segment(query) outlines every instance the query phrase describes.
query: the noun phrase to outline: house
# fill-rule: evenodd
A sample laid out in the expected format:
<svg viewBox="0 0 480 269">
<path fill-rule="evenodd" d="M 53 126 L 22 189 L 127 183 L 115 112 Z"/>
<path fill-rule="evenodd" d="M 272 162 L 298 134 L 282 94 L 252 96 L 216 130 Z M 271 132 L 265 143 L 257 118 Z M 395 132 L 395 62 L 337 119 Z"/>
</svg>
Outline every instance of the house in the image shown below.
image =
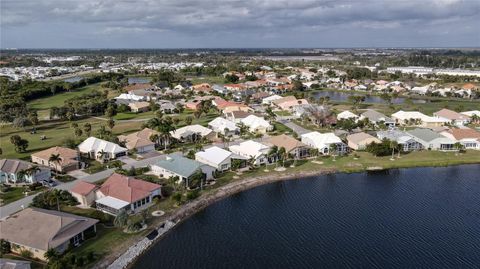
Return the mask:
<svg viewBox="0 0 480 269">
<path fill-rule="evenodd" d="M 136 95 L 134 94 L 129 94 L 123 93 L 116 97 L 115 96 L 116 103 L 119 104 L 127 104 L 133 102 L 145 101 L 146 99 L 145 97 Z"/>
<path fill-rule="evenodd" d="M 159 110 L 166 114 L 171 114 L 175 112 L 177 108 L 176 107 L 171 101 L 167 100 L 157 100 L 156 103 L 159 107 Z"/>
<path fill-rule="evenodd" d="M 146 112 L 150 110 L 150 103 L 148 102 L 143 101 L 139 102 L 133 102 L 128 104 L 132 112 L 138 113 L 142 112 Z"/>
<path fill-rule="evenodd" d="M 160 185 L 115 173 L 113 173 L 95 192 L 95 204 L 97 209 L 112 215 L 116 215 L 124 210 L 128 213 L 135 213 L 151 205 L 153 198 L 157 196 L 161 196 L 161 187 Z"/>
<path fill-rule="evenodd" d="M 480 119 L 480 110 L 471 110 L 473 111 L 468 111 L 462 112 L 460 113 L 469 117 L 473 120 L 474 116 L 475 117 L 479 118 L 476 120 Z"/>
<path fill-rule="evenodd" d="M 320 153 L 326 155 L 330 154 L 330 147 L 335 146 L 337 154 L 345 154 L 347 151 L 347 146 L 342 142 L 340 138 L 333 133 L 320 133 L 315 131 L 301 135 L 301 141 L 311 147 L 318 149 Z"/>
<path fill-rule="evenodd" d="M 148 83 L 134 83 L 136 84 L 131 84 L 125 87 L 124 89 L 125 91 L 131 93 L 129 92 L 140 90 L 150 91 L 154 91 L 158 88 L 157 87 Z"/>
<path fill-rule="evenodd" d="M 276 105 L 282 110 L 291 111 L 293 107 L 294 107 L 302 105 L 307 105 L 309 104 L 307 100 L 305 99 L 295 99 L 297 100 L 293 100 L 282 102 Z"/>
<path fill-rule="evenodd" d="M 157 141 L 152 141 L 151 139 L 154 135 L 158 135 L 159 133 L 149 128 L 144 128 L 143 130 L 126 135 L 122 135 L 118 136 L 119 141 L 124 142 L 127 149 L 130 150 L 134 150 L 138 153 L 142 153 L 149 152 L 155 150 L 155 145 L 161 144 Z"/>
<path fill-rule="evenodd" d="M 223 134 L 224 135 L 234 135 L 239 133 L 239 127 L 237 127 L 235 123 L 231 121 L 224 118 L 218 117 L 208 123 L 208 127 L 214 131 L 214 132 Z"/>
<path fill-rule="evenodd" d="M 367 110 L 361 114 L 359 119 L 362 120 L 366 118 L 367 119 L 372 123 L 376 125 L 383 123 L 388 127 L 394 127 L 395 125 L 395 120 L 392 119 L 386 116 L 385 115 L 374 110 Z"/>
<path fill-rule="evenodd" d="M 213 90 L 210 84 L 206 83 L 203 83 L 195 85 L 192 86 L 192 90 L 196 93 L 200 93 L 201 92 L 205 93 L 209 93 Z"/>
<path fill-rule="evenodd" d="M 206 140 L 211 140 L 215 138 L 215 133 L 210 129 L 197 124 L 193 125 L 191 125 L 185 126 L 170 132 L 170 135 L 174 138 L 180 141 L 187 142 L 192 142 L 197 141 L 203 138 L 208 139 Z"/>
<path fill-rule="evenodd" d="M 0 258 L 0 269 L 31 269 L 31 262 L 29 261 L 17 260 Z"/>
<path fill-rule="evenodd" d="M 96 224 L 98 220 L 57 211 L 29 207 L 19 212 L 12 215 L 4 221 L 0 222 L 1 239 L 8 241 L 10 243 L 12 252 L 19 254 L 25 251 L 32 253 L 32 257 L 42 260 L 46 260 L 45 253 L 50 249 L 55 249 L 57 253 L 61 254 L 71 247 L 75 247 L 79 245 L 85 240 L 93 236 L 96 232 Z"/>
<path fill-rule="evenodd" d="M 439 118 L 428 116 L 420 112 L 414 111 L 403 111 L 401 110 L 391 115 L 396 122 L 396 124 L 403 125 L 412 125 L 426 127 L 438 127 L 443 125 L 449 121 Z"/>
<path fill-rule="evenodd" d="M 79 203 L 80 207 L 89 207 L 94 203 L 96 198 L 95 191 L 99 188 L 97 185 L 81 180 L 79 180 L 73 187 L 70 191 L 70 192 L 74 198 L 75 197 Z"/>
<path fill-rule="evenodd" d="M 438 118 L 447 120 L 452 124 L 459 126 L 467 125 L 470 121 L 470 117 L 466 115 L 447 109 L 445 109 L 445 108 L 432 114 Z"/>
<path fill-rule="evenodd" d="M 263 99 L 262 100 L 262 104 L 269 105 L 270 105 L 273 101 L 281 99 L 284 97 L 277 95 L 273 95 L 268 97 L 267 97 Z"/>
<path fill-rule="evenodd" d="M 453 128 L 446 131 L 441 132 L 440 134 L 450 139 L 458 142 L 463 145 L 465 149 L 469 149 L 480 150 L 480 132 L 470 128 Z"/>
<path fill-rule="evenodd" d="M 340 112 L 337 116 L 337 120 L 344 120 L 351 119 L 355 121 L 359 118 L 359 116 L 347 110 L 347 111 Z"/>
<path fill-rule="evenodd" d="M 81 143 L 78 147 L 80 153 L 83 154 L 89 158 L 96 159 L 102 161 L 106 161 L 115 159 L 122 156 L 126 156 L 128 151 L 126 148 L 122 147 L 117 144 L 104 140 L 93 137 L 89 137 Z"/>
<path fill-rule="evenodd" d="M 392 130 L 382 131 L 378 131 L 377 133 L 377 137 L 381 140 L 386 139 L 397 142 L 398 144 L 403 146 L 402 151 L 407 152 L 411 151 L 415 151 L 423 149 L 423 145 L 417 141 L 414 137 L 402 131 L 394 129 L 390 129 Z"/>
<path fill-rule="evenodd" d="M 273 125 L 272 125 L 267 121 L 263 118 L 259 117 L 255 115 L 249 115 L 249 116 L 241 120 L 241 123 L 248 127 L 250 132 L 257 133 L 265 133 L 268 131 L 272 131 L 273 129 Z"/>
<path fill-rule="evenodd" d="M 166 178 L 178 177 L 178 182 L 184 182 L 188 186 L 191 179 L 196 173 L 200 172 L 204 175 L 206 180 L 210 180 L 214 178 L 214 174 L 215 168 L 211 166 L 204 163 L 186 158 L 180 155 L 172 154 L 167 156 L 165 160 L 158 161 L 158 162 L 150 166 L 152 173 L 156 175 L 161 177 Z"/>
<path fill-rule="evenodd" d="M 439 134 L 439 133 L 435 132 L 430 129 L 422 128 L 417 128 L 413 130 L 407 131 L 408 134 L 415 138 L 418 142 L 422 144 L 423 148 L 428 149 L 434 150 L 445 151 L 455 150 L 454 145 L 455 141 Z"/>
<path fill-rule="evenodd" d="M 80 164 L 79 159 L 79 155 L 77 151 L 72 149 L 61 147 L 56 146 L 51 148 L 38 152 L 32 154 L 31 157 L 33 163 L 36 163 L 44 166 L 48 166 L 52 169 L 60 173 L 64 173 L 79 169 Z M 58 155 L 60 159 L 57 161 L 49 161 L 51 157 Z"/>
<path fill-rule="evenodd" d="M 248 159 L 248 160 L 252 160 L 254 165 L 260 165 L 265 164 L 269 162 L 268 157 L 268 153 L 271 147 L 262 143 L 257 142 L 252 140 L 248 140 L 237 145 L 233 145 L 229 147 L 229 150 L 234 153 Z"/>
<path fill-rule="evenodd" d="M 286 152 L 294 157 L 294 159 L 300 159 L 305 158 L 309 156 L 309 147 L 305 144 L 292 137 L 288 136 L 284 134 L 281 134 L 281 135 L 269 137 L 270 138 L 265 139 L 264 143 L 269 144 L 278 148 L 285 148 Z"/>
<path fill-rule="evenodd" d="M 245 162 L 246 158 L 235 154 L 231 152 L 216 146 L 214 146 L 199 152 L 195 153 L 195 160 L 202 163 L 215 168 L 218 171 L 223 172 L 231 169 L 232 163 L 232 159 L 243 160 Z"/>
<path fill-rule="evenodd" d="M 29 162 L 24 161 L 15 159 L 0 159 L 0 183 L 5 184 L 30 184 L 51 179 L 51 172 L 49 167 L 43 166 L 37 166 Z M 34 168 L 37 167 L 37 169 Z"/>
<path fill-rule="evenodd" d="M 241 121 L 251 115 L 253 115 L 252 113 L 243 111 L 230 111 L 232 112 L 224 113 L 226 119 L 227 119 L 237 124 L 241 123 Z"/>
<path fill-rule="evenodd" d="M 347 145 L 351 148 L 355 150 L 365 150 L 367 146 L 368 145 L 372 143 L 380 143 L 381 141 L 377 138 L 369 134 L 362 132 L 358 133 L 352 134 L 346 137 L 347 141 Z"/>
<path fill-rule="evenodd" d="M 281 104 L 285 102 L 288 102 L 297 101 L 297 98 L 294 96 L 291 95 L 287 96 L 274 100 L 271 101 L 271 104 L 278 107 Z"/>
</svg>

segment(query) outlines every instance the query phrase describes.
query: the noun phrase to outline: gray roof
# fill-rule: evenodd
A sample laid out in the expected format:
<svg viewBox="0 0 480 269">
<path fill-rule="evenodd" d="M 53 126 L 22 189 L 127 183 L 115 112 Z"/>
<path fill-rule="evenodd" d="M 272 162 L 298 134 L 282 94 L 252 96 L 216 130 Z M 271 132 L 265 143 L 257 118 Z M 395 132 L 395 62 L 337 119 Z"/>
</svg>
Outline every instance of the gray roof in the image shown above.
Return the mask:
<svg viewBox="0 0 480 269">
<path fill-rule="evenodd" d="M 368 110 L 361 114 L 367 118 L 371 121 L 378 122 L 378 121 L 391 122 L 395 122 L 394 120 L 381 113 L 374 110 Z"/>
<path fill-rule="evenodd" d="M 21 171 L 29 168 L 33 166 L 33 164 L 25 161 L 14 159 L 1 159 L 0 162 L 0 171 L 7 173 L 15 174 Z"/>
<path fill-rule="evenodd" d="M 427 142 L 440 138 L 445 138 L 445 137 L 435 132 L 430 129 L 422 128 L 416 128 L 416 129 L 408 131 L 407 133 L 417 138 Z"/>
<path fill-rule="evenodd" d="M 153 165 L 158 166 L 187 178 L 194 174 L 197 170 L 201 168 L 204 164 L 194 160 L 192 160 L 176 154 L 168 155 L 166 160 L 162 160 Z"/>
</svg>

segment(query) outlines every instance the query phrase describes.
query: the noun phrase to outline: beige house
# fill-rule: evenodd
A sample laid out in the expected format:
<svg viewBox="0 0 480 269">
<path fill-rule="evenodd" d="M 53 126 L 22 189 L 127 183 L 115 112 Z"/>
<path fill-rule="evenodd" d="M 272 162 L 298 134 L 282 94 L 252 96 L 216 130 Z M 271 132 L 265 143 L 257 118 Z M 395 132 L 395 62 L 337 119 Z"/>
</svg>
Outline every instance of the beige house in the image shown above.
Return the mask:
<svg viewBox="0 0 480 269">
<path fill-rule="evenodd" d="M 381 141 L 377 138 L 373 136 L 363 132 L 359 132 L 361 133 L 357 133 L 349 135 L 346 138 L 348 142 L 348 146 L 353 149 L 356 150 L 365 150 L 366 146 L 371 143 L 380 143 Z"/>
<path fill-rule="evenodd" d="M 144 128 L 143 130 L 127 135 L 122 135 L 118 136 L 119 141 L 124 142 L 127 149 L 132 150 L 136 149 L 137 153 L 142 153 L 149 152 L 155 150 L 155 143 L 160 144 L 159 141 L 155 141 L 155 142 L 150 139 L 153 135 L 158 134 L 156 135 L 160 134 L 156 131 L 148 128 Z"/>
<path fill-rule="evenodd" d="M 27 208 L 12 215 L 4 221 L 0 222 L 0 238 L 10 242 L 12 252 L 20 254 L 24 250 L 31 252 L 33 257 L 41 260 L 45 260 L 44 254 L 50 249 L 54 249 L 60 254 L 66 251 L 70 247 L 75 247 L 81 244 L 85 240 L 93 236 L 96 232 L 96 224 L 98 220 L 57 211 L 34 208 Z"/>
<path fill-rule="evenodd" d="M 301 159 L 306 157 L 309 156 L 309 147 L 305 144 L 292 137 L 282 134 L 283 135 L 274 136 L 267 138 L 265 141 L 266 144 L 277 146 L 279 149 L 283 147 L 287 153 L 293 155 L 295 159 Z"/>
<path fill-rule="evenodd" d="M 79 168 L 79 155 L 77 151 L 72 149 L 61 147 L 56 146 L 39 152 L 33 153 L 31 156 L 32 162 L 35 163 L 46 166 L 48 166 L 54 170 L 61 173 L 65 173 Z M 52 155 L 58 155 L 61 159 L 57 161 L 48 161 Z"/>
<path fill-rule="evenodd" d="M 94 184 L 84 181 L 81 180 L 77 182 L 77 183 L 70 191 L 72 195 L 72 196 L 76 198 L 80 204 L 80 207 L 89 207 L 94 203 L 96 196 L 95 197 L 95 192 L 99 187 Z"/>
<path fill-rule="evenodd" d="M 150 110 L 150 104 L 151 103 L 142 101 L 140 102 L 133 102 L 127 105 L 130 107 L 131 111 L 137 113 L 142 112 L 146 112 Z"/>
</svg>

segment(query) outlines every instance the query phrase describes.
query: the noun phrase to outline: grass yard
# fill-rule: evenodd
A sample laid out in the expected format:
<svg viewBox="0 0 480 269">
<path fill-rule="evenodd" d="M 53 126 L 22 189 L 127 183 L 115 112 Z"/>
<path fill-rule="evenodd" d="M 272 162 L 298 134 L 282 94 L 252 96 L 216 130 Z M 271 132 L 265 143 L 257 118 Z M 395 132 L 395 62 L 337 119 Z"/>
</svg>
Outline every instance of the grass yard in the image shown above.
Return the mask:
<svg viewBox="0 0 480 269">
<path fill-rule="evenodd" d="M 20 187 L 9 187 L 7 191 L 3 192 L 4 191 L 0 192 L 0 201 L 1 199 L 0 205 L 5 205 L 21 199 L 25 197 L 24 193 L 26 189 L 29 195 L 31 195 L 39 192 L 45 190 L 45 187 L 37 187 L 36 190 L 32 191 L 28 190 L 28 188 Z"/>
<path fill-rule="evenodd" d="M 275 111 L 275 114 L 279 116 L 292 116 L 292 114 L 288 111 Z"/>
<path fill-rule="evenodd" d="M 197 77 L 191 77 L 187 78 L 195 85 L 196 84 L 206 83 L 213 84 L 222 84 L 226 83 L 224 78 L 221 76 L 199 76 Z"/>
<path fill-rule="evenodd" d="M 274 130 L 270 133 L 274 135 L 285 134 L 292 134 L 294 133 L 293 130 L 283 124 L 282 124 L 278 122 L 274 122 L 273 124 L 274 126 Z"/>
<path fill-rule="evenodd" d="M 29 159 L 29 157 L 32 153 L 55 146 L 62 145 L 64 140 L 68 138 L 72 138 L 80 142 L 87 138 L 85 134 L 81 137 L 77 138 L 74 135 L 74 130 L 70 127 L 72 123 L 65 121 L 48 121 L 42 122 L 36 127 L 37 133 L 33 134 L 30 133 L 31 127 L 23 129 L 19 128 L 15 128 L 9 125 L 0 126 L 0 146 L 3 151 L 2 158 L 12 158 Z M 142 122 L 117 122 L 113 130 L 116 135 L 136 131 L 141 129 Z M 26 152 L 20 153 L 15 152 L 13 146 L 10 142 L 10 137 L 13 135 L 18 135 L 30 142 Z M 92 136 L 101 125 L 106 125 L 106 121 L 90 118 L 74 121 L 76 123 L 81 127 L 88 121 L 92 126 Z M 39 139 L 43 134 L 48 138 L 44 140 Z"/>
<path fill-rule="evenodd" d="M 43 110 L 48 109 L 55 106 L 58 107 L 63 106 L 65 100 L 79 96 L 83 94 L 90 93 L 96 90 L 102 91 L 105 89 L 100 86 L 100 82 L 95 84 L 87 85 L 87 86 L 73 90 L 69 92 L 64 92 L 60 93 L 50 96 L 37 99 L 30 102 L 28 104 L 29 107 L 34 109 Z"/>
</svg>

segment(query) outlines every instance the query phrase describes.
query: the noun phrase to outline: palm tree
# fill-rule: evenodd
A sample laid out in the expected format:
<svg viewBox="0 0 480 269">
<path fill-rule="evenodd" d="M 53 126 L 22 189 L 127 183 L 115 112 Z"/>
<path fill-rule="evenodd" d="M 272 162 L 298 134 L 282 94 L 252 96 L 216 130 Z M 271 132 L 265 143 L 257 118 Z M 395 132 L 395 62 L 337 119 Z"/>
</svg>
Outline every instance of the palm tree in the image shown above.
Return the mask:
<svg viewBox="0 0 480 269">
<path fill-rule="evenodd" d="M 33 165 L 28 168 L 20 171 L 19 173 L 19 177 L 23 179 L 27 178 L 28 177 L 32 177 L 37 173 L 41 171 L 41 170 L 38 166 L 34 165 Z"/>
<path fill-rule="evenodd" d="M 62 157 L 61 159 L 60 154 L 51 154 L 51 155 L 48 160 L 49 165 L 53 164 L 57 164 L 54 166 L 54 170 L 57 171 L 59 171 L 59 169 L 57 169 L 57 165 L 59 165 L 62 161 Z"/>
<path fill-rule="evenodd" d="M 315 158 L 317 159 L 319 154 L 319 150 L 316 148 L 310 148 L 309 151 L 309 155 L 317 157 Z"/>
<path fill-rule="evenodd" d="M 329 151 L 329 154 L 333 156 L 333 161 L 336 161 L 337 145 L 335 144 L 330 144 L 328 151 Z"/>
<path fill-rule="evenodd" d="M 107 152 L 106 152 L 102 149 L 101 151 L 97 152 L 97 159 L 100 159 L 103 164 L 105 161 L 105 156 L 107 156 Z"/>
<path fill-rule="evenodd" d="M 279 150 L 277 146 L 272 146 L 267 154 L 267 162 L 265 164 L 265 168 L 267 168 L 268 159 L 274 158 L 273 159 L 276 164 L 277 162 L 278 156 L 278 152 Z"/>
<path fill-rule="evenodd" d="M 251 156 L 248 160 L 248 163 L 251 169 L 253 170 L 255 168 L 255 164 L 256 160 L 255 156 Z"/>
<path fill-rule="evenodd" d="M 280 147 L 279 151 L 278 149 L 278 154 L 282 162 L 282 167 L 284 167 L 284 163 L 286 158 L 286 153 L 287 155 L 286 149 L 284 147 Z"/>
<path fill-rule="evenodd" d="M 395 149 L 399 148 L 398 147 L 398 143 L 395 141 L 390 141 L 390 147 L 392 150 L 392 156 L 390 160 L 394 161 L 392 160 L 394 160 L 394 155 Z"/>
</svg>

